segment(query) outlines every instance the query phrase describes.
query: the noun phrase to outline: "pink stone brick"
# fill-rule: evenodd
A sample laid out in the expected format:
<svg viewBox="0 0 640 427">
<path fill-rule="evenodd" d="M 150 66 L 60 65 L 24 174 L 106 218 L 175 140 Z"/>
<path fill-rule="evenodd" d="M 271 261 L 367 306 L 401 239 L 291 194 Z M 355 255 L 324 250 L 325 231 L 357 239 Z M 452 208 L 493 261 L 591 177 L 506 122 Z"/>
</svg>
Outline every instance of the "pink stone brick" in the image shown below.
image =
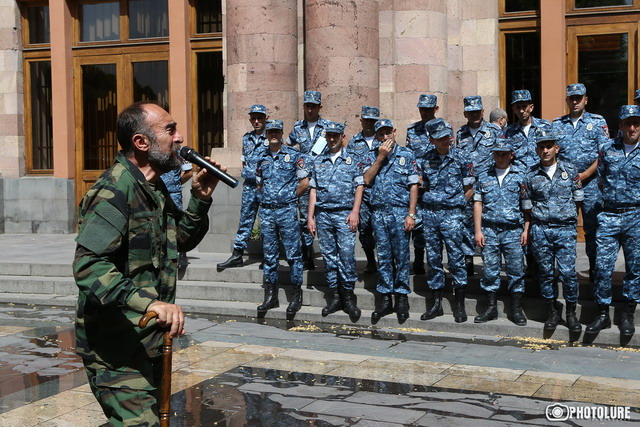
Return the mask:
<svg viewBox="0 0 640 427">
<path fill-rule="evenodd" d="M 379 38 L 379 59 L 380 65 L 395 65 L 394 56 L 394 40 L 390 38 Z"/>
<path fill-rule="evenodd" d="M 416 92 L 425 91 L 428 86 L 429 88 L 429 70 L 427 66 L 421 65 L 399 65 L 395 67 L 395 86 L 397 91 L 402 92 Z"/>
<path fill-rule="evenodd" d="M 463 47 L 463 71 L 471 71 L 482 70 L 480 71 L 496 70 L 498 65 L 497 54 L 497 46 L 493 45 L 479 45 L 475 46 L 467 46 Z"/>
<path fill-rule="evenodd" d="M 405 38 L 399 38 L 395 40 L 395 64 L 422 64 L 429 65 L 433 64 L 442 65 L 446 65 L 446 41 L 441 39 Z"/>
<path fill-rule="evenodd" d="M 273 56 L 273 62 L 293 64 L 297 65 L 298 59 L 298 43 L 297 36 L 285 34 L 281 35 L 277 34 L 273 36 L 274 49 Z"/>
<path fill-rule="evenodd" d="M 379 54 L 379 34 L 377 28 L 365 28 L 359 27 L 357 33 L 357 43 L 358 55 L 356 56 L 371 58 L 378 60 Z"/>
<path fill-rule="evenodd" d="M 395 92 L 395 67 L 390 65 L 380 65 L 379 68 L 379 87 L 381 93 L 390 92 Z"/>
<path fill-rule="evenodd" d="M 498 18 L 498 2 L 494 1 L 478 0 L 464 0 L 463 19 L 471 19 Z"/>
<path fill-rule="evenodd" d="M 394 0 L 393 5 L 393 9 L 397 11 L 404 10 L 425 10 L 446 13 L 447 7 L 447 1 L 437 0 Z"/>
<path fill-rule="evenodd" d="M 332 55 L 347 56 L 358 56 L 358 38 L 356 28 L 351 28 L 338 27 L 334 28 L 325 28 L 306 31 L 306 49 L 307 47 L 306 57 L 310 59 Z"/>
<path fill-rule="evenodd" d="M 434 65 L 429 65 L 429 87 L 432 92 L 447 92 L 449 87 L 447 83 L 448 75 L 448 70 L 446 66 Z"/>
<path fill-rule="evenodd" d="M 251 63 L 247 65 L 247 86 L 248 90 L 254 90 L 267 91 L 271 90 L 275 91 L 279 90 L 286 91 L 295 92 L 297 88 L 297 66 L 294 64 L 272 63 Z"/>
<path fill-rule="evenodd" d="M 227 14 L 227 30 L 230 35 L 243 34 L 258 34 L 262 33 L 275 34 L 297 34 L 297 17 L 295 8 L 279 7 L 257 8 L 252 6 L 234 8 L 233 13 Z"/>
<path fill-rule="evenodd" d="M 305 26 L 307 31 L 315 30 L 328 27 L 352 27 L 357 20 L 357 11 L 358 1 L 352 2 L 332 2 L 311 0 L 306 2 Z"/>
<path fill-rule="evenodd" d="M 419 95 L 422 93 L 433 93 L 427 89 L 423 91 L 407 92 L 395 92 L 395 120 L 401 120 L 403 119 L 415 121 L 421 120 L 418 109 L 416 105 L 419 99 Z"/>
<path fill-rule="evenodd" d="M 379 10 L 379 37 L 393 37 L 393 30 L 394 16 L 395 12 L 390 10 Z"/>
<path fill-rule="evenodd" d="M 447 48 L 448 52 L 448 70 L 462 70 L 462 63 L 463 65 L 462 56 L 463 50 L 461 46 L 457 45 L 453 45 L 449 44 Z"/>
<path fill-rule="evenodd" d="M 269 34 L 253 34 L 251 35 L 239 35 L 227 38 L 227 44 L 229 48 L 227 51 L 227 58 L 228 64 L 241 63 L 254 61 L 258 57 L 267 62 L 273 62 L 274 58 L 274 42 L 273 35 Z"/>
</svg>

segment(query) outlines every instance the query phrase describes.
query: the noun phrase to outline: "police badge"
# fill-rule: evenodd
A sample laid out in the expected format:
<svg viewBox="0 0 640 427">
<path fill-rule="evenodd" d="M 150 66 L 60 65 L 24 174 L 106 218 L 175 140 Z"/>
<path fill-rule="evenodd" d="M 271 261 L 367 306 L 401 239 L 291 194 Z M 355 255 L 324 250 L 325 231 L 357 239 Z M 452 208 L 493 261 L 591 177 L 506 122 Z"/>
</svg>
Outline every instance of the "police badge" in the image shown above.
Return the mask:
<svg viewBox="0 0 640 427">
<path fill-rule="evenodd" d="M 347 157 L 346 162 L 347 165 L 351 165 L 352 163 L 352 159 L 349 155 L 349 157 Z"/>
<path fill-rule="evenodd" d="M 592 123 L 588 123 L 586 127 L 587 130 L 591 131 L 593 128 L 593 127 Z"/>
<path fill-rule="evenodd" d="M 291 159 L 289 154 L 286 154 L 284 158 L 284 162 L 290 162 Z"/>
<path fill-rule="evenodd" d="M 400 157 L 400 158 L 399 162 L 400 166 L 404 166 L 406 163 L 406 161 L 404 157 Z"/>
<path fill-rule="evenodd" d="M 484 134 L 485 138 L 490 138 L 491 134 L 487 129 Z"/>
<path fill-rule="evenodd" d="M 561 175 L 562 179 L 564 179 L 564 180 L 568 179 L 568 175 L 566 171 L 563 171 Z"/>
</svg>

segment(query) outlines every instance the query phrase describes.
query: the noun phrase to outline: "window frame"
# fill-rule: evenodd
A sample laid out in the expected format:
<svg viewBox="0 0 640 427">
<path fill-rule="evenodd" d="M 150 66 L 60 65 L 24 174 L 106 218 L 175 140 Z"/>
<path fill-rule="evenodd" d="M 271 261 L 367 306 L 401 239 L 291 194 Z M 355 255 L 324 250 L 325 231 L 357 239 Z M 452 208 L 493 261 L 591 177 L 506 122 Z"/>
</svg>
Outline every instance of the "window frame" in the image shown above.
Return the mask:
<svg viewBox="0 0 640 427">
<path fill-rule="evenodd" d="M 589 14 L 608 13 L 613 12 L 617 13 L 627 11 L 638 11 L 640 8 L 640 0 L 633 0 L 633 5 L 606 6 L 599 7 L 577 8 L 575 6 L 575 0 L 566 0 L 566 12 L 568 15 L 579 14 Z"/>
<path fill-rule="evenodd" d="M 499 9 L 499 18 L 511 18 L 534 17 L 539 17 L 540 13 L 540 9 L 526 11 L 514 12 L 506 12 L 506 0 L 500 0 L 498 5 Z"/>
</svg>

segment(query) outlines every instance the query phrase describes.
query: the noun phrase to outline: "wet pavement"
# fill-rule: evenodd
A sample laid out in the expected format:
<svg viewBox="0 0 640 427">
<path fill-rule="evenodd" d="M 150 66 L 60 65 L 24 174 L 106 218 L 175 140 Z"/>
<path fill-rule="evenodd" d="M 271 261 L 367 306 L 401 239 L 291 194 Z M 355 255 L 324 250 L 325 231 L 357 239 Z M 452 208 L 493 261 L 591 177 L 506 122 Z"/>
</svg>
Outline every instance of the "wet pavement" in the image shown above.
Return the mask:
<svg viewBox="0 0 640 427">
<path fill-rule="evenodd" d="M 172 426 L 229 425 L 272 426 L 494 425 L 550 424 L 544 412 L 559 409 L 554 414 L 561 419 L 565 410 L 600 411 L 619 406 L 626 421 L 570 419 L 552 422 L 556 425 L 622 425 L 640 422 L 640 353 L 638 349 L 571 345 L 563 341 L 436 333 L 419 330 L 371 328 L 277 321 L 261 324 L 256 321 L 201 316 L 187 316 L 187 335 L 175 340 L 172 385 Z M 82 365 L 74 351 L 73 310 L 63 308 L 5 304 L 0 307 L 0 413 L 3 426 L 96 426 L 106 421 L 88 386 Z"/>
</svg>

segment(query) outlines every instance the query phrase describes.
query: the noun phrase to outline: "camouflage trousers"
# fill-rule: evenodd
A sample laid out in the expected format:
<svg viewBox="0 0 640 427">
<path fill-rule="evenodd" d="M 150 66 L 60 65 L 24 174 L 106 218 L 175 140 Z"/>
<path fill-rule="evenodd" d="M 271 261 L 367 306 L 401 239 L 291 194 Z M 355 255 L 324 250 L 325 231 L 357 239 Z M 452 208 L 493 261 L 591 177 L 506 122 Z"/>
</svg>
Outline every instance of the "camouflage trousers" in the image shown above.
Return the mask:
<svg viewBox="0 0 640 427">
<path fill-rule="evenodd" d="M 596 234 L 598 226 L 598 214 L 601 210 L 601 196 L 599 188 L 597 186 L 597 178 L 594 178 L 583 188 L 584 192 L 584 198 L 581 209 L 583 222 L 583 227 L 585 235 L 585 250 L 588 257 L 590 267 L 595 267 L 596 261 Z"/>
<path fill-rule="evenodd" d="M 524 274 L 524 257 L 523 248 L 520 242 L 521 234 L 523 230 L 521 226 L 504 226 L 483 224 L 482 229 L 485 239 L 485 245 L 482 249 L 482 257 L 484 268 L 484 272 L 481 281 L 481 285 L 482 289 L 488 292 L 497 292 L 500 287 L 500 269 L 502 256 L 504 256 L 506 273 L 508 280 L 508 290 L 512 293 L 516 292 L 520 293 L 525 291 Z"/>
<path fill-rule="evenodd" d="M 258 192 L 256 184 L 245 180 L 243 184 L 240 217 L 238 229 L 236 234 L 236 238 L 233 245 L 234 249 L 240 250 L 244 250 L 247 248 L 248 242 L 256 217 L 259 205 Z"/>
<path fill-rule="evenodd" d="M 386 207 L 373 210 L 373 222 L 376 239 L 376 249 L 378 257 L 378 281 L 376 289 L 379 293 L 384 294 L 394 293 L 407 294 L 411 293 L 409 281 L 409 243 L 410 233 L 404 230 L 404 221 L 408 212 L 408 207 Z"/>
<path fill-rule="evenodd" d="M 596 236 L 597 251 L 596 262 L 595 295 L 596 303 L 609 306 L 612 300 L 612 276 L 620 247 L 622 247 L 625 260 L 625 275 L 623 280 L 622 293 L 625 298 L 631 301 L 640 302 L 640 209 L 627 212 L 617 213 L 602 211 L 598 216 L 599 225 Z"/>
<path fill-rule="evenodd" d="M 465 256 L 472 256 L 476 253 L 474 237 L 475 237 L 474 221 L 473 216 L 473 206 L 474 202 L 472 198 L 466 204 L 464 210 L 464 234 L 462 242 L 462 249 Z"/>
<path fill-rule="evenodd" d="M 533 253 L 539 266 L 539 272 L 540 288 L 542 296 L 547 299 L 554 299 L 558 297 L 558 291 L 554 285 L 555 265 L 557 264 L 560 279 L 563 286 L 563 298 L 569 302 L 578 302 L 578 290 L 577 277 L 575 269 L 576 259 L 576 240 L 577 232 L 575 224 L 566 226 L 557 226 L 551 227 L 534 223 L 531 227 L 531 234 L 532 240 L 531 245 Z"/>
<path fill-rule="evenodd" d="M 159 410 L 160 388 L 162 372 L 162 357 L 157 357 L 125 366 L 120 366 L 116 369 L 108 369 L 103 365 L 85 360 L 85 369 L 91 389 L 109 422 L 113 426 L 143 426 L 148 427 L 159 426 Z"/>
<path fill-rule="evenodd" d="M 354 248 L 355 246 L 355 232 L 351 231 L 348 224 L 344 222 L 350 213 L 350 210 L 344 210 L 328 211 L 316 208 L 315 218 L 320 249 L 325 263 L 325 278 L 330 289 L 337 289 L 339 284 L 343 289 L 352 290 L 357 279 Z"/>
<path fill-rule="evenodd" d="M 302 286 L 303 267 L 301 251 L 300 230 L 299 223 L 297 219 L 297 212 L 296 203 L 278 208 L 268 208 L 261 206 L 259 210 L 259 215 L 261 226 L 261 231 L 263 242 L 263 254 L 264 258 L 263 275 L 263 281 L 267 284 L 278 284 L 278 271 L 279 242 L 280 237 L 285 250 L 285 256 L 291 268 L 291 283 L 295 286 Z"/>
<path fill-rule="evenodd" d="M 416 206 L 416 212 L 417 218 L 415 221 L 415 225 L 411 233 L 411 238 L 413 241 L 414 249 L 424 250 L 425 246 L 424 228 L 423 224 L 421 208 L 420 206 Z"/>
<path fill-rule="evenodd" d="M 446 246 L 448 261 L 448 268 L 453 278 L 453 287 L 458 288 L 467 286 L 467 275 L 464 262 L 464 253 L 462 249 L 462 243 L 464 231 L 463 226 L 463 214 L 462 209 L 453 209 L 431 210 L 423 207 L 422 212 L 424 228 L 425 246 L 429 270 L 427 274 L 427 284 L 431 290 L 443 289 L 445 282 L 445 277 L 443 265 L 443 250 Z"/>
<path fill-rule="evenodd" d="M 364 250 L 371 250 L 375 249 L 375 238 L 373 232 L 372 212 L 371 207 L 368 203 L 363 200 L 360 209 L 359 215 L 360 219 L 358 227 L 359 235 L 359 240 Z"/>
<path fill-rule="evenodd" d="M 314 237 L 309 231 L 307 227 L 307 222 L 309 203 L 309 189 L 307 189 L 298 200 L 299 220 L 301 235 L 301 244 L 303 248 L 307 248 L 312 246 L 314 241 Z"/>
</svg>

